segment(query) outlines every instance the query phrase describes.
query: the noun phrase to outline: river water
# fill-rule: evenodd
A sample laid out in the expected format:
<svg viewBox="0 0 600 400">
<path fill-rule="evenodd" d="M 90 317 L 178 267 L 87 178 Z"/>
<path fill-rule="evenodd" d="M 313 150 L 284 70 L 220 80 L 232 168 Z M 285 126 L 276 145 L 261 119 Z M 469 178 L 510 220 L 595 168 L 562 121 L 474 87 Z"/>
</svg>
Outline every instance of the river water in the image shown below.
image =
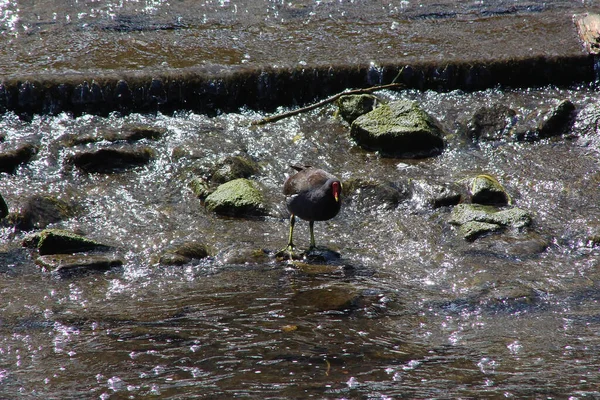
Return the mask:
<svg viewBox="0 0 600 400">
<path fill-rule="evenodd" d="M 73 199 L 82 211 L 75 217 L 50 225 L 82 233 L 112 247 L 125 264 L 107 272 L 60 278 L 35 265 L 36 254 L 20 246 L 27 233 L 3 225 L 0 234 L 0 398 L 324 398 L 329 399 L 452 398 L 600 398 L 600 270 L 599 265 L 600 143 L 596 124 L 584 118 L 586 108 L 600 99 L 595 85 L 568 88 L 492 89 L 473 93 L 420 91 L 382 92 L 384 99 L 415 99 L 448 130 L 447 147 L 440 156 L 416 161 L 385 158 L 358 148 L 350 138 L 348 125 L 336 117 L 333 105 L 265 126 L 250 126 L 263 115 L 253 109 L 210 117 L 190 112 L 73 117 L 66 113 L 24 121 L 10 112 L 0 117 L 0 132 L 5 135 L 4 147 L 31 141 L 40 147 L 35 158 L 12 173 L 0 173 L 0 193 L 14 212 L 29 196 L 40 193 Z M 448 221 L 452 207 L 433 208 L 417 192 L 396 204 L 382 203 L 377 193 L 347 193 L 339 216 L 315 226 L 317 244 L 341 253 L 329 263 L 292 264 L 272 256 L 287 243 L 288 224 L 280 188 L 291 163 L 316 164 L 345 180 L 362 179 L 405 185 L 465 186 L 476 174 L 492 174 L 507 189 L 515 205 L 533 213 L 533 226 L 466 242 Z M 157 29 L 175 30 L 202 17 L 184 13 L 190 2 L 73 2 L 74 11 L 43 9 L 36 2 L 0 2 L 4 39 L 19 46 L 2 61 L 4 70 L 13 74 L 21 64 L 25 72 L 69 70 L 74 62 L 84 70 L 153 67 L 171 68 L 172 57 L 148 52 L 148 58 L 126 56 L 122 65 L 109 49 L 105 65 L 94 58 L 101 47 L 92 40 L 117 29 L 151 37 Z M 258 162 L 260 170 L 253 178 L 262 185 L 272 211 L 266 218 L 222 218 L 206 210 L 188 187 L 190 178 L 231 154 L 246 154 Z M 504 104 L 524 115 L 563 99 L 571 99 L 579 113 L 572 130 L 562 137 L 533 142 L 494 141 L 474 143 L 464 137 L 465 124 L 481 105 Z M 152 126 L 166 130 L 160 139 L 140 141 L 156 154 L 150 164 L 115 174 L 87 174 L 64 164 L 74 150 L 114 144 L 104 143 L 66 147 L 62 138 L 132 125 Z M 280 34 L 281 10 L 303 19 L 318 5 L 330 13 L 362 9 L 325 2 L 269 3 L 267 17 L 247 2 L 248 26 L 258 18 Z M 196 239 L 209 245 L 211 257 L 175 267 L 156 264 L 156 256 L 170 245 Z M 73 49 L 80 60 L 65 56 L 61 65 L 49 41 L 41 44 L 41 52 L 53 57 L 24 56 L 26 46 L 36 46 L 34 38 L 52 38 L 62 24 L 48 22 L 67 20 L 67 36 L 92 47 Z M 477 19 L 483 6 L 425 2 L 427 18 Z M 198 2 L 212 28 L 229 24 L 236 2 Z M 256 53 L 230 45 L 229 38 L 223 46 L 236 54 L 224 63 L 252 62 Z M 513 4 L 525 17 L 541 6 L 560 11 L 566 2 Z M 404 7 L 416 16 L 416 3 L 400 2 L 377 9 L 388 17 Z M 296 224 L 296 245 L 308 246 L 308 225 L 301 221 Z M 130 18 L 136 14 L 153 16 L 151 27 Z M 499 2 L 492 19 L 514 2 Z M 116 10 L 130 19 L 111 17 Z M 28 34 L 32 29 L 47 32 L 40 35 Z"/>
</svg>

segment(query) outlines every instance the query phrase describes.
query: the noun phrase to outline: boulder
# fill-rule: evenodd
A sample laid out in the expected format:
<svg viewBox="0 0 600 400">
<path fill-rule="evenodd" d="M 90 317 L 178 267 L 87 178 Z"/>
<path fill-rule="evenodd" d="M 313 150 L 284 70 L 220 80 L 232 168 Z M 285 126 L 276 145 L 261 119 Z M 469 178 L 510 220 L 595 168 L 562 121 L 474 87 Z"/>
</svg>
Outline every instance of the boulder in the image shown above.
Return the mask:
<svg viewBox="0 0 600 400">
<path fill-rule="evenodd" d="M 50 272 L 55 273 L 63 277 L 92 272 L 103 272 L 123 265 L 123 261 L 117 258 L 102 255 L 90 254 L 54 254 L 52 255 L 44 255 L 37 258 L 34 262 L 42 268 Z"/>
<path fill-rule="evenodd" d="M 19 166 L 30 161 L 38 152 L 38 148 L 34 144 L 28 143 L 24 143 L 13 148 L 7 149 L 0 149 L 0 172 L 14 173 Z"/>
<path fill-rule="evenodd" d="M 266 214 L 266 208 L 264 204 L 264 197 L 257 184 L 253 181 L 244 178 L 240 178 L 225 183 L 217 187 L 217 189 L 205 199 L 205 204 L 207 209 L 221 215 L 236 216 L 260 216 Z"/>
<path fill-rule="evenodd" d="M 501 206 L 509 204 L 511 200 L 510 197 L 501 184 L 493 177 L 489 175 L 482 174 L 475 177 L 472 181 L 470 186 L 471 200 L 474 203 L 486 205 L 494 205 Z"/>
<path fill-rule="evenodd" d="M 337 99 L 336 103 L 338 107 L 339 115 L 350 124 L 359 117 L 373 110 L 377 101 L 377 97 L 369 94 L 362 94 L 358 95 L 344 95 Z"/>
<path fill-rule="evenodd" d="M 109 173 L 147 164 L 150 162 L 153 156 L 153 151 L 147 147 L 142 147 L 138 148 L 105 148 L 97 150 L 89 150 L 81 151 L 67 157 L 66 164 L 73 165 L 86 172 Z"/>
<path fill-rule="evenodd" d="M 353 204 L 360 208 L 375 209 L 379 208 L 388 209 L 392 209 L 396 207 L 410 196 L 409 190 L 403 186 L 389 182 L 384 182 L 373 180 L 353 178 L 344 182 L 344 200 L 349 204 Z"/>
<path fill-rule="evenodd" d="M 16 215 L 12 216 L 12 221 L 18 229 L 26 231 L 34 229 L 42 229 L 53 223 L 71 218 L 77 214 L 77 207 L 74 203 L 65 201 L 50 195 L 43 195 L 39 194 L 28 198 L 20 208 Z"/>
<path fill-rule="evenodd" d="M 440 154 L 444 147 L 443 132 L 436 120 L 419 107 L 416 102 L 405 100 L 400 100 L 379 106 L 372 111 L 357 118 L 351 125 L 351 137 L 363 148 L 380 152 L 384 155 L 406 158 L 416 158 L 432 156 Z"/>
<path fill-rule="evenodd" d="M 27 236 L 23 241 L 23 246 L 30 248 L 37 249 L 40 255 L 61 254 L 68 254 L 96 250 L 104 250 L 110 247 L 65 230 L 53 229 L 48 229 L 38 233 Z"/>
</svg>

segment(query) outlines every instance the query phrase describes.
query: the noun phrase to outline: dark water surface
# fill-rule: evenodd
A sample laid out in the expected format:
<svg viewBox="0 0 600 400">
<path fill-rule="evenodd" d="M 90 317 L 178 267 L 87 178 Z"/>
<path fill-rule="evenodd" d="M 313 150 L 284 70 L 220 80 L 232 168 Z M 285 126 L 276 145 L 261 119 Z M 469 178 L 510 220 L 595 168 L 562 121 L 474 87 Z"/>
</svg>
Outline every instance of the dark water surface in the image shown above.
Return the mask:
<svg viewBox="0 0 600 400">
<path fill-rule="evenodd" d="M 12 174 L 0 173 L 0 193 L 13 211 L 33 194 L 41 193 L 74 199 L 83 211 L 76 217 L 51 226 L 80 232 L 116 248 L 125 265 L 105 273 L 62 278 L 40 270 L 34 263 L 35 255 L 20 246 L 26 233 L 0 227 L 0 398 L 324 398 L 328 399 L 455 398 L 600 398 L 600 217 L 599 116 L 584 112 L 600 99 L 596 86 L 567 89 L 545 88 L 467 93 L 406 92 L 382 94 L 386 97 L 417 99 L 450 133 L 442 156 L 416 161 L 383 158 L 360 149 L 349 139 L 348 125 L 335 117 L 332 106 L 266 126 L 250 127 L 250 122 L 263 116 L 250 110 L 210 117 L 182 110 L 173 115 L 37 116 L 26 123 L 10 112 L 0 117 L 6 148 L 29 140 L 41 148 L 36 157 Z M 507 57 L 580 53 L 571 24 L 572 14 L 597 7 L 597 1 L 456 2 L 268 1 L 13 2 L 0 0 L 0 75 L 135 70 L 167 70 L 202 65 L 289 65 L 379 62 L 402 55 L 408 60 Z M 533 213 L 533 227 L 466 242 L 448 222 L 451 208 L 434 209 L 418 194 L 391 207 L 367 192 L 347 199 L 337 218 L 315 225 L 317 243 L 342 254 L 331 266 L 296 266 L 271 256 L 286 244 L 288 228 L 280 187 L 292 163 L 317 164 L 344 179 L 373 179 L 395 183 L 467 185 L 469 178 L 482 173 L 493 175 L 506 187 L 516 205 Z M 271 216 L 261 219 L 221 218 L 207 211 L 187 186 L 195 170 L 205 170 L 225 156 L 246 153 L 260 164 L 259 180 L 272 207 Z M 506 104 L 523 115 L 563 99 L 572 99 L 579 113 L 569 136 L 529 143 L 505 141 L 473 143 L 463 137 L 465 123 L 481 105 Z M 88 146 L 111 147 L 111 143 L 65 147 L 62 137 L 122 127 L 137 123 L 166 129 L 160 140 L 138 142 L 153 149 L 156 157 L 149 165 L 117 174 L 85 174 L 64 164 L 67 156 Z M 210 245 L 212 257 L 179 267 L 158 266 L 155 256 L 170 245 L 196 239 Z M 308 224 L 299 221 L 295 240 L 300 247 L 308 246 Z M 554 32 L 561 40 L 520 40 L 539 30 L 541 39 Z M 519 45 L 502 47 L 509 39 Z"/>
<path fill-rule="evenodd" d="M 451 133 L 446 151 L 439 157 L 417 161 L 385 159 L 357 148 L 349 138 L 347 125 L 334 117 L 332 107 L 262 127 L 248 126 L 259 114 L 248 112 L 209 117 L 184 112 L 174 116 L 38 117 L 28 124 L 7 113 L 1 120 L 8 143 L 28 138 L 41 144 L 39 156 L 12 175 L 1 174 L 0 191 L 11 207 L 33 193 L 68 194 L 84 207 L 83 215 L 57 224 L 118 248 L 126 265 L 107 273 L 61 279 L 39 270 L 20 242 L 25 234 L 5 228 L 1 231 L 0 382 L 4 397 L 51 398 L 136 398 L 140 397 L 181 398 L 251 397 L 256 398 L 445 398 L 464 397 L 599 398 L 600 273 L 597 248 L 588 240 L 599 232 L 599 142 L 597 132 L 580 116 L 572 131 L 578 136 L 531 143 L 500 142 L 473 144 L 460 138 L 461 124 L 482 104 L 503 103 L 523 113 L 564 98 L 571 98 L 580 110 L 599 99 L 596 89 L 544 90 L 386 94 L 419 100 Z M 492 236 L 469 244 L 448 223 L 450 208 L 433 209 L 416 196 L 393 207 L 384 207 L 368 195 L 346 203 L 338 218 L 316 225 L 317 243 L 341 252 L 341 260 L 324 270 L 301 269 L 255 250 L 275 251 L 285 245 L 288 225 L 281 207 L 280 186 L 289 163 L 303 162 L 322 166 L 345 179 L 369 177 L 394 182 L 456 183 L 482 172 L 494 175 L 510 192 L 516 205 L 534 213 L 533 228 Z M 219 218 L 205 210 L 187 187 L 187 167 L 204 165 L 241 150 L 257 160 L 262 168 L 258 176 L 275 208 L 274 216 L 259 220 Z M 117 175 L 85 174 L 64 167 L 64 158 L 72 149 L 57 145 L 64 134 L 121 126 L 131 122 L 167 128 L 163 139 L 147 143 L 158 155 L 150 165 Z M 196 238 L 209 244 L 215 256 L 180 267 L 156 266 L 152 257 L 170 244 Z M 297 245 L 308 245 L 307 223 L 298 223 Z"/>
</svg>

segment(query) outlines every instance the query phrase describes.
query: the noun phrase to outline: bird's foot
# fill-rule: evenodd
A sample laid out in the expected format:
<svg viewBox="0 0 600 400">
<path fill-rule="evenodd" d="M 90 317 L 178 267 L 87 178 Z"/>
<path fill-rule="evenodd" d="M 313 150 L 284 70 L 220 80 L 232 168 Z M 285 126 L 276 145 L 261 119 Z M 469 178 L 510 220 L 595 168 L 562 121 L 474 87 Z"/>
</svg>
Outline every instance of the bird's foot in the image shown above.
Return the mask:
<svg viewBox="0 0 600 400">
<path fill-rule="evenodd" d="M 304 252 L 299 252 L 295 251 L 295 246 L 291 245 L 289 245 L 275 253 L 275 256 L 279 258 L 287 258 L 290 260 L 298 260 L 303 258 L 304 256 Z"/>
</svg>

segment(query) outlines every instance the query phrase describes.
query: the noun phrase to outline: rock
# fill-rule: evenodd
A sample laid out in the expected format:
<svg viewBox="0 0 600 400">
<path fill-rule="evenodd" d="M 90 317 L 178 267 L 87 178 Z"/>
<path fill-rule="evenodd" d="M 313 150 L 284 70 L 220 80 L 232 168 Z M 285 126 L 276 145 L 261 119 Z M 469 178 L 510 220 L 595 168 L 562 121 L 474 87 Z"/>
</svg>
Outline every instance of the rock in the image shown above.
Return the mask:
<svg viewBox="0 0 600 400">
<path fill-rule="evenodd" d="M 211 180 L 215 183 L 223 183 L 240 178 L 247 178 L 258 173 L 259 169 L 258 164 L 249 157 L 241 156 L 230 156 L 221 161 L 212 172 Z"/>
<path fill-rule="evenodd" d="M 264 198 L 261 192 L 258 188 L 258 184 L 245 178 L 240 178 L 225 183 L 217 187 L 217 189 L 205 199 L 205 204 L 207 209 L 221 215 L 236 216 L 260 216 L 266 214 L 266 208 L 264 204 Z"/>
<path fill-rule="evenodd" d="M 0 150 L 0 172 L 13 173 L 15 172 L 19 165 L 29 162 L 38 151 L 38 148 L 34 145 L 30 143 L 25 143 L 11 149 L 4 149 Z"/>
<path fill-rule="evenodd" d="M 472 204 L 458 204 L 453 208 L 449 222 L 452 224 L 460 226 L 460 234 L 467 240 L 473 240 L 484 235 L 489 233 L 502 231 L 505 227 L 522 228 L 531 224 L 532 218 L 530 214 L 526 211 L 516 207 L 505 209 L 501 209 L 491 206 Z"/>
<path fill-rule="evenodd" d="M 510 130 L 517 123 L 517 115 L 515 111 L 504 105 L 498 104 L 489 107 L 482 107 L 476 111 L 467 124 L 467 135 L 474 140 L 499 140 L 503 138 L 508 134 Z"/>
<path fill-rule="evenodd" d="M 142 147 L 133 149 L 129 148 L 107 148 L 96 150 L 90 150 L 82 151 L 67 157 L 66 163 L 71 164 L 86 172 L 110 173 L 129 168 L 142 165 L 149 163 L 153 156 L 153 151 L 147 147 Z"/>
<path fill-rule="evenodd" d="M 14 223 L 17 228 L 26 231 L 34 229 L 42 229 L 53 223 L 68 219 L 75 216 L 78 210 L 74 203 L 65 201 L 50 195 L 34 195 L 26 200 L 16 215 L 12 217 Z"/>
<path fill-rule="evenodd" d="M 123 261 L 117 258 L 99 255 L 81 254 L 55 254 L 51 255 L 45 255 L 38 257 L 35 261 L 37 265 L 53 273 L 56 273 L 62 276 L 70 276 L 90 272 L 103 272 L 123 265 Z"/>
<path fill-rule="evenodd" d="M 345 201 L 356 206 L 361 208 L 374 209 L 381 207 L 385 209 L 392 209 L 396 207 L 410 196 L 410 194 L 407 188 L 388 182 L 382 182 L 374 180 L 356 179 L 350 179 L 344 182 Z"/>
<path fill-rule="evenodd" d="M 412 180 L 413 192 L 413 200 L 428 207 L 437 208 L 457 205 L 460 203 L 464 196 L 460 189 L 459 185 L 442 185 L 419 180 L 420 181 Z"/>
<path fill-rule="evenodd" d="M 160 258 L 159 263 L 165 265 L 182 265 L 192 261 L 192 260 L 205 258 L 209 256 L 208 247 L 203 243 L 193 241 L 195 242 L 187 242 L 166 251 Z"/>
<path fill-rule="evenodd" d="M 586 105 L 577 115 L 574 123 L 572 129 L 573 133 L 580 136 L 591 135 L 600 135 L 600 106 L 596 103 L 593 102 Z"/>
<path fill-rule="evenodd" d="M 143 125 L 129 125 L 118 129 L 107 128 L 93 133 L 84 132 L 80 133 L 73 133 L 67 134 L 59 138 L 59 142 L 66 147 L 74 147 L 74 146 L 105 141 L 112 142 L 123 141 L 132 142 L 142 140 L 158 140 L 166 133 L 167 129 Z"/>
<path fill-rule="evenodd" d="M 534 141 L 561 135 L 566 134 L 574 121 L 574 116 L 575 106 L 570 100 L 563 100 L 558 105 L 548 108 L 544 108 L 532 113 L 527 116 L 523 125 L 518 125 L 513 129 L 512 134 L 517 141 Z"/>
<path fill-rule="evenodd" d="M 380 151 L 383 155 L 409 158 L 415 158 L 431 156 L 440 154 L 444 147 L 443 132 L 436 121 L 424 111 L 414 102 L 406 100 L 399 100 L 376 108 L 372 111 L 357 118 L 351 125 L 351 137 L 362 147 L 369 150 Z"/>
<path fill-rule="evenodd" d="M 204 199 L 210 195 L 212 191 L 207 181 L 204 178 L 196 177 L 189 182 L 188 186 L 196 196 L 200 199 Z"/>
<path fill-rule="evenodd" d="M 509 204 L 511 201 L 510 197 L 500 183 L 493 177 L 489 175 L 482 174 L 475 177 L 471 182 L 470 188 L 471 200 L 474 203 L 486 205 L 494 205 L 501 206 Z"/>
<path fill-rule="evenodd" d="M 8 207 L 3 197 L 0 194 L 0 219 L 2 219 L 6 217 L 8 215 L 9 211 Z"/>
<path fill-rule="evenodd" d="M 336 102 L 341 117 L 350 124 L 360 116 L 365 114 L 373 110 L 377 101 L 377 97 L 369 94 L 362 94 L 358 95 L 345 95 L 340 97 Z"/>
<path fill-rule="evenodd" d="M 224 265 L 235 265 L 260 264 L 265 265 L 270 261 L 268 252 L 262 249 L 240 243 L 222 249 L 216 257 L 218 262 Z"/>
<path fill-rule="evenodd" d="M 350 311 L 359 300 L 361 294 L 359 290 L 349 285 L 333 285 L 297 292 L 292 298 L 293 305 L 301 310 L 311 309 L 317 312 L 332 311 Z"/>
<path fill-rule="evenodd" d="M 23 247 L 34 248 L 38 250 L 40 255 L 59 254 L 66 254 L 96 250 L 104 250 L 109 248 L 109 247 L 71 232 L 57 229 L 48 229 L 38 233 L 27 236 L 23 241 Z"/>
</svg>

